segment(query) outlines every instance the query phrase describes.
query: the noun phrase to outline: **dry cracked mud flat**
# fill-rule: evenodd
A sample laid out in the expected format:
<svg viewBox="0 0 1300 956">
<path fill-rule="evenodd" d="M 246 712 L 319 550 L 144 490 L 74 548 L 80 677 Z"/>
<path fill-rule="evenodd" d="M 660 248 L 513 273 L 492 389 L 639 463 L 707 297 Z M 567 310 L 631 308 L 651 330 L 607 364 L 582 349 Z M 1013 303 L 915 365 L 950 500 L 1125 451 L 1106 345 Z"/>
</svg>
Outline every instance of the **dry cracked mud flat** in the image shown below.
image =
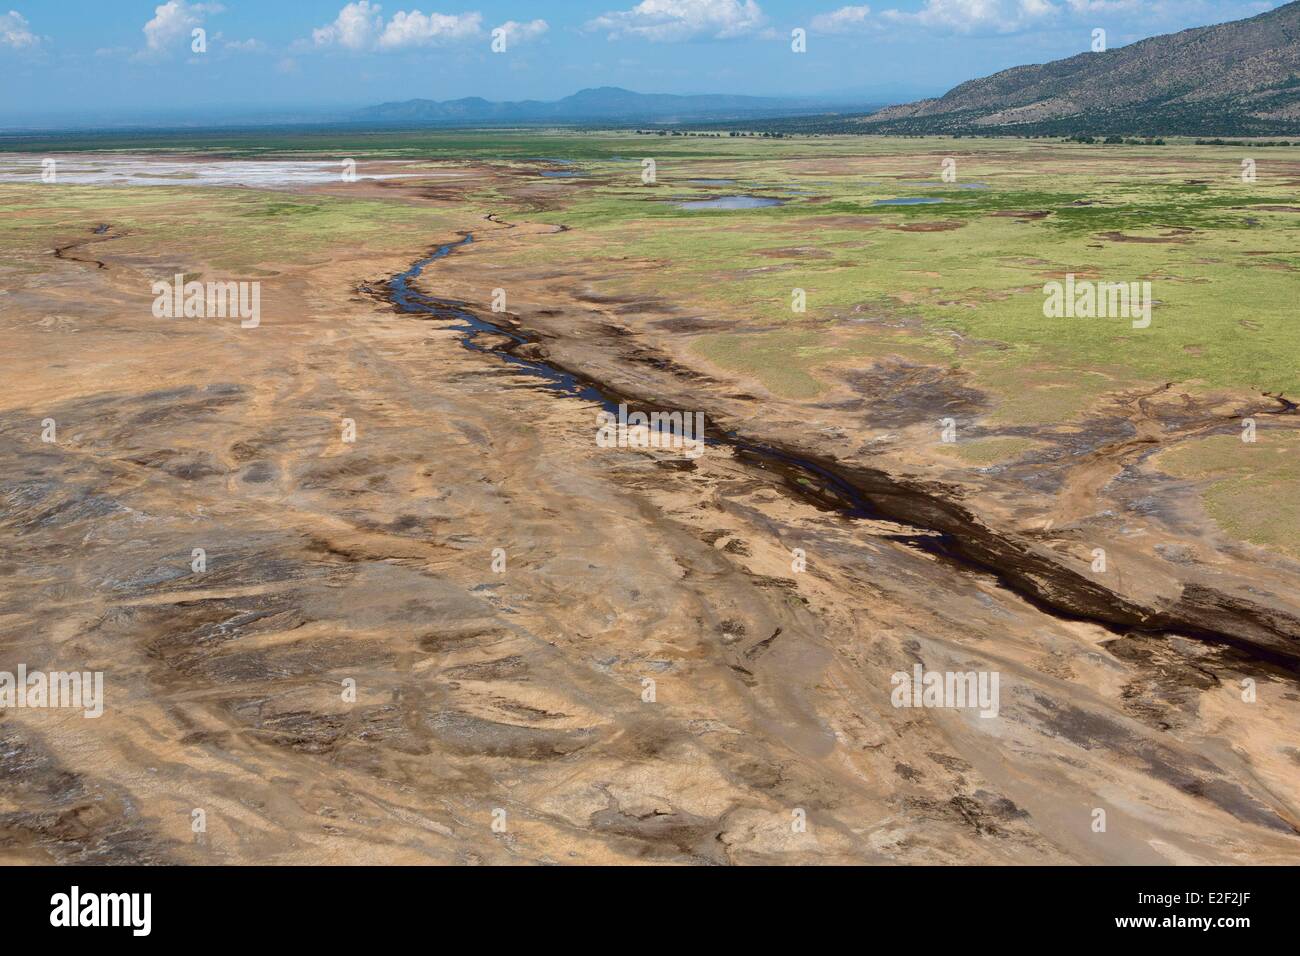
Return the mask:
<svg viewBox="0 0 1300 956">
<path fill-rule="evenodd" d="M 837 469 L 871 500 L 869 516 L 846 516 L 832 484 L 722 442 L 697 459 L 595 445 L 596 401 L 557 395 L 524 365 L 468 348 L 457 322 L 395 310 L 388 280 L 463 232 L 476 239 L 426 268 L 414 287 L 490 318 L 481 277 L 510 270 L 513 245 L 546 243 L 551 228 L 505 223 L 488 209 L 401 257 L 340 253 L 323 264 L 283 264 L 263 284 L 263 323 L 159 321 L 150 314 L 146 262 L 114 260 L 113 228 L 78 235 L 3 297 L 4 400 L 0 418 L 0 668 L 103 670 L 107 705 L 98 720 L 65 711 L 5 710 L 0 721 L 0 859 L 22 863 L 1287 863 L 1300 852 L 1293 570 L 1220 561 L 1210 582 L 1135 573 L 1123 591 L 1088 584 L 1067 540 L 1043 535 L 1104 482 L 1110 454 L 1066 456 L 1048 495 L 1026 478 L 1016 491 L 923 481 L 924 463 L 895 448 L 890 471 L 835 423 L 811 434 L 792 409 L 750 401 L 729 383 L 693 370 L 629 317 L 629 303 L 603 302 L 563 266 L 511 272 L 512 308 L 501 324 L 526 331 L 527 345 L 483 333 L 472 341 L 563 367 L 653 407 L 706 409 L 716 433 L 734 430 Z M 925 669 L 1000 673 L 1000 711 L 894 708 L 890 676 Z M 1186 528 L 1173 516 L 1147 530 L 1173 548 Z M 1155 394 L 1139 404 L 1158 430 L 1174 416 Z M 58 442 L 40 442 L 42 419 L 58 421 Z M 356 443 L 339 440 L 343 417 L 357 421 Z M 191 572 L 193 548 L 206 550 L 207 572 Z M 792 572 L 793 549 L 807 552 L 807 571 Z M 1257 684 L 1255 703 L 1242 703 L 1244 679 Z"/>
</svg>

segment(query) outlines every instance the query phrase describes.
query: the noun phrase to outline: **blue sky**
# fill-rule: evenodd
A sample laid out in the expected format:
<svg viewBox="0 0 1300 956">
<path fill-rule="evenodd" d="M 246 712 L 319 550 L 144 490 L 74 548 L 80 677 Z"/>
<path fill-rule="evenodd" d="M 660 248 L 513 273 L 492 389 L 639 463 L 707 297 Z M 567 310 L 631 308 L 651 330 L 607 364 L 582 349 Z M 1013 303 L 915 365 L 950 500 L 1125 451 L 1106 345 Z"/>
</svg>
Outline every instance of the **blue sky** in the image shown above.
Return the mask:
<svg viewBox="0 0 1300 956">
<path fill-rule="evenodd" d="M 1278 0 L 883 0 L 867 4 L 812 0 L 567 0 L 561 4 L 503 0 L 356 0 L 168 0 L 8 0 L 0 9 L 0 119 L 34 121 L 73 117 L 79 120 L 192 112 L 199 123 L 205 111 L 343 108 L 411 97 L 446 99 L 472 95 L 495 99 L 554 99 L 588 86 L 613 85 L 644 92 L 719 92 L 770 95 L 850 94 L 879 102 L 941 92 L 960 82 L 1014 65 L 1056 59 L 1089 49 L 1093 28 L 1104 28 L 1110 47 L 1184 28 L 1251 16 L 1283 4 Z M 807 53 L 791 53 L 791 29 L 807 30 Z M 206 30 L 207 51 L 192 53 L 192 30 Z M 505 52 L 492 52 L 492 30 L 504 28 Z"/>
</svg>

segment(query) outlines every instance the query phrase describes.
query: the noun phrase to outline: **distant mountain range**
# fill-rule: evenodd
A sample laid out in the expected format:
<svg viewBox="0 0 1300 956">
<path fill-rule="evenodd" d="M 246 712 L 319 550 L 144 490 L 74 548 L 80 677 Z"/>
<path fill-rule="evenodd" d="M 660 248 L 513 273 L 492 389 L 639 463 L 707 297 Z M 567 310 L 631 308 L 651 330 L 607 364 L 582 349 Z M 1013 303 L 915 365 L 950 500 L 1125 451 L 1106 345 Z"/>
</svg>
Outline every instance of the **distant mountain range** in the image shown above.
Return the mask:
<svg viewBox="0 0 1300 956">
<path fill-rule="evenodd" d="M 1120 134 L 1255 135 L 1300 133 L 1300 2 L 1294 2 L 1252 18 L 1160 36 L 1102 53 L 1087 53 L 1041 65 L 1021 66 L 959 85 L 941 97 L 888 108 L 874 114 L 845 121 L 860 133 L 1019 133 L 1029 135 L 1087 133 Z"/>
<path fill-rule="evenodd" d="M 446 101 L 419 99 L 385 103 L 358 111 L 352 118 L 356 122 L 385 125 L 452 126 L 493 125 L 675 123 L 738 120 L 834 113 L 862 113 L 875 104 L 807 98 L 782 98 L 733 95 L 693 95 L 643 94 L 615 87 L 585 89 L 556 101 L 491 102 L 478 96 Z"/>
</svg>

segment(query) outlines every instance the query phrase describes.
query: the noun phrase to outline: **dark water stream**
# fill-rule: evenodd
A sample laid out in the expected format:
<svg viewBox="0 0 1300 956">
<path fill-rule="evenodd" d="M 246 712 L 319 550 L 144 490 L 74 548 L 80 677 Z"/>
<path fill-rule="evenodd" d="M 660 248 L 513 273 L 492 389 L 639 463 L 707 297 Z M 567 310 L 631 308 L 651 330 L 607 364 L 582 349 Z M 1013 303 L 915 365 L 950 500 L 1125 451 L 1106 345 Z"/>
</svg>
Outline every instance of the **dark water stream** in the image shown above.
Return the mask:
<svg viewBox="0 0 1300 956">
<path fill-rule="evenodd" d="M 429 265 L 450 255 L 452 251 L 473 242 L 472 234 L 467 234 L 463 239 L 442 246 L 388 282 L 389 299 L 401 312 L 456 322 L 451 328 L 462 333 L 461 344 L 471 351 L 493 354 L 516 369 L 538 380 L 537 385 L 566 397 L 579 398 L 596 404 L 617 417 L 620 403 L 632 410 L 645 410 L 634 400 L 614 393 L 606 387 L 547 362 L 514 354 L 510 349 L 534 341 L 506 325 L 487 321 L 470 311 L 465 303 L 429 296 L 413 288 L 412 284 Z M 846 480 L 820 465 L 774 448 L 742 439 L 732 434 L 709 427 L 704 440 L 706 445 L 731 447 L 750 460 L 765 463 L 769 469 L 783 472 L 783 477 L 806 497 L 813 497 L 820 507 L 837 510 L 849 517 L 889 520 L 875 508 Z M 507 337 L 512 344 L 507 348 L 477 341 L 479 333 Z M 916 534 L 924 534 L 923 529 L 915 528 Z"/>
</svg>

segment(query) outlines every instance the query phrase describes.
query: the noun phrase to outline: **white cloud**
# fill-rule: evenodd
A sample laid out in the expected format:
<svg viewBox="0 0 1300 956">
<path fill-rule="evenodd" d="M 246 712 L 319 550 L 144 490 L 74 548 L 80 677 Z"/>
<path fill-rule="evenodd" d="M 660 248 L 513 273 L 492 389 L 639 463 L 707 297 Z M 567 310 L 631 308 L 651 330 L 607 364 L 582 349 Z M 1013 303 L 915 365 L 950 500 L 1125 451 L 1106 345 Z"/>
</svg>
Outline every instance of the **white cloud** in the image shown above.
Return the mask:
<svg viewBox="0 0 1300 956">
<path fill-rule="evenodd" d="M 147 49 L 153 53 L 162 53 L 182 39 L 188 41 L 194 28 L 202 26 L 207 15 L 221 13 L 224 9 L 220 3 L 188 3 L 184 0 L 171 0 L 156 7 L 154 17 L 143 26 Z"/>
<path fill-rule="evenodd" d="M 39 40 L 28 28 L 28 24 L 25 18 L 16 11 L 11 10 L 6 14 L 0 14 L 0 46 L 7 46 L 17 49 L 38 46 Z"/>
<path fill-rule="evenodd" d="M 397 12 L 385 23 L 380 5 L 364 0 L 358 0 L 344 5 L 333 23 L 313 30 L 312 41 L 316 47 L 337 46 L 352 50 L 391 50 L 430 45 L 473 37 L 481 34 L 482 16 L 475 12 L 456 15 L 436 13 L 425 14 L 418 10 Z"/>
<path fill-rule="evenodd" d="M 832 12 L 814 16 L 809 25 L 814 32 L 828 34 L 859 32 L 874 25 L 870 19 L 870 7 L 865 5 L 858 6 L 846 6 Z"/>
<path fill-rule="evenodd" d="M 958 33 L 991 32 L 1006 33 L 1013 32 L 1056 14 L 1059 9 L 1048 0 L 927 0 L 922 9 L 914 13 L 887 9 L 881 16 L 894 22 L 915 24 L 930 28 Z"/>
<path fill-rule="evenodd" d="M 227 41 L 223 43 L 223 49 L 228 49 L 240 52 L 263 52 L 267 49 L 266 44 L 259 40 L 254 38 L 245 40 Z"/>
<path fill-rule="evenodd" d="M 318 46 L 338 45 L 350 49 L 363 49 L 372 45 L 382 29 L 383 20 L 378 6 L 372 7 L 368 0 L 360 0 L 344 6 L 333 23 L 313 30 L 312 35 L 313 42 Z"/>
<path fill-rule="evenodd" d="M 545 20 L 537 19 L 524 23 L 511 20 L 507 21 L 496 28 L 504 31 L 508 47 L 534 39 L 546 33 L 549 29 L 549 25 Z"/>
<path fill-rule="evenodd" d="M 683 40 L 701 36 L 709 36 L 721 39 L 756 33 L 767 21 L 755 0 L 643 0 L 630 10 L 606 13 L 588 22 L 585 29 L 607 32 L 610 38 L 633 36 L 655 41 Z"/>
<path fill-rule="evenodd" d="M 436 13 L 425 15 L 417 10 L 408 13 L 399 10 L 388 23 L 379 39 L 379 47 L 386 49 L 419 46 L 476 36 L 481 32 L 482 16 L 478 13 L 469 13 L 461 15 L 447 15 Z"/>
</svg>

